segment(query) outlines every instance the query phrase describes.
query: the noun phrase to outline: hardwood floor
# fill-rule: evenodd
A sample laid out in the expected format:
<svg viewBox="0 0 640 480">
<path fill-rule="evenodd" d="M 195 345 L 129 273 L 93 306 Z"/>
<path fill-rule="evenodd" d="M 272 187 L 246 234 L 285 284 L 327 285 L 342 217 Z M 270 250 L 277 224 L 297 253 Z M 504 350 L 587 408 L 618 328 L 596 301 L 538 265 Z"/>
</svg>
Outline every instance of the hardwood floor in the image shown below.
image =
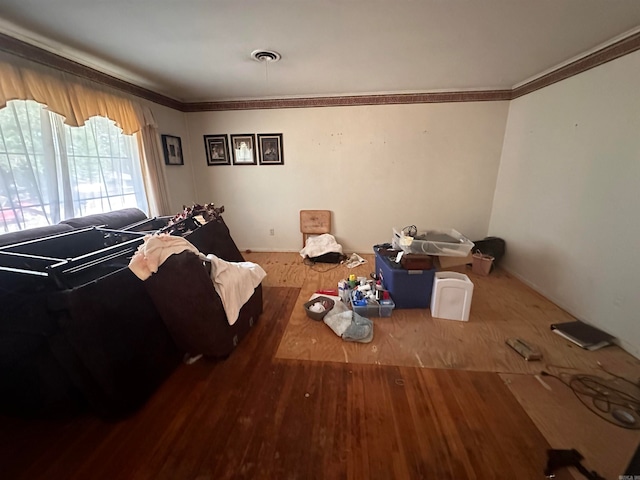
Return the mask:
<svg viewBox="0 0 640 480">
<path fill-rule="evenodd" d="M 589 373 L 610 379 L 598 365 L 631 379 L 640 378 L 640 361 L 615 346 L 592 352 L 581 349 L 553 334 L 549 328 L 549 324 L 574 320 L 570 315 L 504 271 L 497 270 L 487 277 L 475 276 L 470 268 L 461 268 L 471 279 L 475 285 L 469 323 L 434 319 L 426 309 L 395 310 L 390 318 L 374 319 L 375 336 L 371 344 L 355 344 L 341 341 L 322 323 L 308 321 L 301 306 L 317 288 L 332 288 L 350 273 L 365 277 L 375 269 L 373 254 L 359 254 L 369 262 L 352 270 L 343 266 L 317 265 L 313 268 L 304 265 L 297 253 L 251 253 L 246 257 L 262 265 L 268 273 L 265 283 L 271 285 L 294 285 L 300 287 L 301 292 L 276 354 L 277 358 L 435 368 L 452 368 L 483 372 L 501 372 L 502 379 L 553 448 L 577 448 L 585 457 L 585 465 L 608 478 L 617 478 L 625 469 L 640 440 L 640 430 L 627 430 L 610 424 L 596 416 L 579 401 L 567 387 L 550 379 L 543 383 L 535 375 L 546 369 L 554 369 L 554 365 L 574 368 L 571 373 Z M 505 338 L 519 337 L 537 346 L 543 354 L 542 362 L 527 362 L 505 345 Z M 572 471 L 575 478 L 583 478 L 579 473 Z"/>
<path fill-rule="evenodd" d="M 351 344 L 336 337 L 323 323 L 306 320 L 300 306 L 317 288 L 332 288 L 347 272 L 368 275 L 373 257 L 364 255 L 371 262 L 351 271 L 341 267 L 304 267 L 298 254 L 251 253 L 244 257 L 265 267 L 264 312 L 254 329 L 226 361 L 202 360 L 192 365 L 181 365 L 137 413 L 118 422 L 109 423 L 89 415 L 65 420 L 26 420 L 0 417 L 0 476 L 10 479 L 218 479 L 223 478 L 296 479 L 541 478 L 548 448 L 578 448 L 586 457 L 585 464 L 610 479 L 621 475 L 640 438 L 640 432 L 620 430 L 591 415 L 563 385 L 549 381 L 547 389 L 532 375 L 542 367 L 530 365 L 508 350 L 492 357 L 486 344 L 501 345 L 514 317 L 520 332 L 540 332 L 539 345 L 546 357 L 573 362 L 580 366 L 590 365 L 604 353 L 607 366 L 631 378 L 638 378 L 638 361 L 616 347 L 588 356 L 545 331 L 548 319 L 568 315 L 511 277 L 502 275 L 473 279 L 476 286 L 470 323 L 446 322 L 440 328 L 456 331 L 447 351 L 424 339 L 447 341 L 448 335 L 433 329 L 436 322 L 424 310 L 396 311 L 383 327 L 376 319 L 376 338 L 372 344 Z M 462 352 L 479 345 L 475 357 Z M 570 471 L 562 471 L 557 478 L 571 478 Z M 429 337 L 420 329 L 430 326 Z M 416 344 L 423 348 L 415 358 Z"/>
<path fill-rule="evenodd" d="M 137 414 L 112 424 L 89 416 L 67 420 L 50 421 L 1 418 L 0 448 L 3 478 L 28 479 L 223 479 L 228 478 L 273 479 L 317 479 L 520 478 L 540 478 L 549 445 L 497 374 L 407 367 L 274 359 L 274 354 L 301 291 L 290 287 L 266 287 L 264 312 L 254 329 L 229 358 L 223 361 L 202 360 L 192 365 L 181 365 Z"/>
</svg>

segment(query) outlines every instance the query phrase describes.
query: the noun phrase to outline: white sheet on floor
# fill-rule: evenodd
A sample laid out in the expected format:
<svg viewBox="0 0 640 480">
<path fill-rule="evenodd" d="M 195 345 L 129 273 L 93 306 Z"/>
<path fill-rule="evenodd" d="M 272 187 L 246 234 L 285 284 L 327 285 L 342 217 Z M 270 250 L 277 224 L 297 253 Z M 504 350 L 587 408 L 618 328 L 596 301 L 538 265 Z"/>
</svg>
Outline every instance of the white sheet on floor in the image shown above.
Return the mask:
<svg viewBox="0 0 640 480">
<path fill-rule="evenodd" d="M 212 254 L 205 256 L 211 263 L 211 278 L 216 291 L 221 298 L 229 324 L 232 325 L 237 321 L 240 310 L 253 294 L 255 289 L 265 277 L 266 273 L 259 265 L 252 262 L 228 262 L 223 260 Z"/>
<path fill-rule="evenodd" d="M 314 237 L 309 237 L 306 242 L 306 246 L 300 251 L 300 254 L 303 258 L 307 256 L 310 258 L 314 258 L 327 253 L 337 252 L 338 253 L 343 254 L 342 246 L 338 244 L 334 236 L 330 234 L 324 234 Z"/>
</svg>

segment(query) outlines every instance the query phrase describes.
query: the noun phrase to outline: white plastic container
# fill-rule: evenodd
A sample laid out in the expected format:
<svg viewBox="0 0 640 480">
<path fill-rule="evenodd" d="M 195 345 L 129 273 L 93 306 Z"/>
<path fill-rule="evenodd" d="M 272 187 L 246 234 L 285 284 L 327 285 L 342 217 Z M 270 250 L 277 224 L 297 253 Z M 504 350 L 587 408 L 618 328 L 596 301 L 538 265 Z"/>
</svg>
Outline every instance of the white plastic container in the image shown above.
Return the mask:
<svg viewBox="0 0 640 480">
<path fill-rule="evenodd" d="M 435 273 L 430 307 L 432 317 L 437 318 L 461 321 L 469 321 L 469 316 L 474 286 L 467 275 L 455 272 L 444 271 Z"/>
<path fill-rule="evenodd" d="M 393 228 L 393 234 L 392 245 L 394 248 L 401 249 L 406 253 L 419 254 L 423 254 L 435 256 L 445 256 L 464 257 L 468 255 L 474 245 L 469 239 L 454 229 L 442 230 L 429 230 L 417 233 L 416 238 L 404 235 L 403 231 Z"/>
</svg>

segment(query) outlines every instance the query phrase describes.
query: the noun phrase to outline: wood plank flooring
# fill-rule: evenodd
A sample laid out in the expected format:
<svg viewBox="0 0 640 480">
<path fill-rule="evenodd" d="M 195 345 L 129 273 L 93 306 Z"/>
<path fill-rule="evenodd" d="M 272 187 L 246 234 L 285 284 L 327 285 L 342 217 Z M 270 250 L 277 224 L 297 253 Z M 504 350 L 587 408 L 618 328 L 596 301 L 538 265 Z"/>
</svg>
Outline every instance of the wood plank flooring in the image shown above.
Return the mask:
<svg viewBox="0 0 640 480">
<path fill-rule="evenodd" d="M 475 286 L 469 323 L 433 319 L 428 310 L 395 310 L 391 318 L 375 319 L 375 336 L 373 342 L 365 345 L 342 342 L 323 323 L 308 321 L 301 306 L 318 288 L 335 288 L 338 281 L 353 273 L 363 277 L 375 270 L 373 254 L 359 254 L 369 262 L 352 270 L 345 267 L 318 264 L 312 268 L 304 265 L 297 253 L 252 253 L 246 257 L 263 265 L 268 274 L 265 283 L 273 285 L 294 285 L 300 287 L 300 294 L 275 357 L 356 364 L 375 364 L 432 368 L 449 368 L 486 372 L 503 372 L 502 378 L 553 448 L 578 448 L 592 468 L 613 479 L 623 472 L 640 441 L 640 430 L 626 430 L 613 426 L 589 412 L 566 387 L 556 385 L 552 392 L 545 391 L 534 375 L 555 365 L 576 368 L 575 372 L 588 373 L 607 377 L 597 364 L 598 361 L 609 370 L 631 379 L 640 378 L 640 361 L 615 346 L 594 352 L 584 351 L 549 331 L 549 324 L 575 319 L 567 313 L 504 271 L 497 270 L 487 277 L 475 276 L 469 268 L 458 268 L 471 278 Z M 539 347 L 544 356 L 543 362 L 525 362 L 503 342 L 510 337 L 520 337 Z M 581 474 L 571 470 L 575 478 L 582 478 Z"/>
<path fill-rule="evenodd" d="M 276 355 L 280 358 L 423 367 L 428 368 L 449 368 L 510 373 L 538 373 L 548 364 L 577 368 L 584 372 L 601 373 L 597 361 L 618 373 L 636 378 L 640 376 L 640 361 L 616 346 L 593 352 L 580 349 L 552 332 L 549 327 L 553 323 L 572 321 L 573 317 L 503 270 L 497 270 L 487 277 L 476 275 L 469 268 L 461 270 L 469 276 L 475 285 L 469 323 L 432 318 L 428 309 L 395 309 L 390 318 L 374 318 L 374 341 L 367 345 L 341 342 L 325 324 L 309 321 L 302 306 L 316 290 L 326 288 L 337 288 L 337 282 L 352 273 L 366 277 L 375 270 L 374 255 L 360 254 L 369 262 L 352 270 L 342 265 L 335 268 L 327 264 L 318 264 L 313 268 L 304 265 L 299 254 L 251 253 L 247 258 L 262 265 L 269 274 L 264 281 L 272 285 L 294 284 L 301 287 L 301 293 Z M 505 339 L 517 336 L 538 347 L 543 354 L 544 362 L 526 362 L 505 344 Z"/>
<path fill-rule="evenodd" d="M 226 361 L 202 360 L 191 366 L 181 365 L 139 412 L 119 422 L 108 423 L 89 415 L 67 420 L 26 420 L 0 417 L 0 477 L 11 479 L 102 479 L 328 478 L 364 479 L 463 478 L 541 478 L 546 448 L 578 448 L 586 457 L 585 464 L 611 479 L 622 473 L 640 439 L 640 433 L 611 426 L 577 405 L 572 393 L 549 380 L 552 391 L 546 389 L 532 376 L 546 364 L 527 363 L 503 344 L 507 336 L 520 336 L 541 347 L 545 361 L 599 374 L 596 361 L 629 378 L 640 378 L 639 362 L 615 346 L 595 353 L 579 350 L 547 330 L 550 322 L 571 320 L 569 315 L 503 271 L 481 278 L 467 271 L 475 286 L 470 323 L 431 319 L 428 310 L 395 310 L 391 319 L 376 320 L 376 338 L 368 345 L 344 342 L 322 323 L 307 320 L 301 306 L 317 288 L 332 288 L 350 273 L 366 276 L 373 270 L 374 255 L 362 255 L 370 262 L 353 270 L 327 265 L 305 266 L 297 253 L 248 253 L 244 258 L 261 264 L 269 274 L 265 281 L 265 312 L 251 333 Z M 557 478 L 581 477 L 573 472 L 564 472 Z"/>
<path fill-rule="evenodd" d="M 496 373 L 391 366 L 277 359 L 273 357 L 301 291 L 290 287 L 265 287 L 265 311 L 251 333 L 225 361 L 202 360 L 190 366 L 181 365 L 137 414 L 113 424 L 88 416 L 65 420 L 49 421 L 0 418 L 0 467 L 3 478 L 14 479 L 315 479 L 486 479 L 541 478 L 548 443 Z M 569 478 L 563 473 L 557 478 Z"/>
<path fill-rule="evenodd" d="M 599 418 L 581 403 L 571 390 L 556 379 L 547 376 L 541 377 L 543 384 L 532 375 L 500 374 L 502 378 L 538 428 L 549 442 L 552 448 L 561 449 L 576 448 L 585 458 L 584 465 L 590 470 L 595 470 L 606 479 L 617 479 L 633 455 L 640 441 L 639 431 L 620 428 Z M 585 478 L 579 475 L 575 478 Z"/>
</svg>

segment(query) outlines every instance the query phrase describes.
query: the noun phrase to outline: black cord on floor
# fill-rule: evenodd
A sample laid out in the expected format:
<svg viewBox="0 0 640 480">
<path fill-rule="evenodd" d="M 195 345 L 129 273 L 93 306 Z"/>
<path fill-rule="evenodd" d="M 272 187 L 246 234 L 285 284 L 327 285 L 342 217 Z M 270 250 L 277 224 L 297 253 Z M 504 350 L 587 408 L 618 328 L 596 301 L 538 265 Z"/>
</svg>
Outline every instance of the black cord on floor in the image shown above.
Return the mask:
<svg viewBox="0 0 640 480">
<path fill-rule="evenodd" d="M 318 272 L 323 273 L 327 272 L 339 267 L 342 263 L 335 264 L 329 268 L 323 269 L 316 268 L 314 267 L 318 264 L 309 259 L 309 257 L 305 257 L 303 260 L 304 265 L 308 266 L 309 267 L 313 270 Z"/>
<path fill-rule="evenodd" d="M 542 370 L 541 375 L 555 378 L 572 390 L 575 396 L 592 412 L 607 422 L 620 427 L 633 430 L 640 430 L 640 389 L 639 385 L 621 376 L 609 372 L 600 365 L 605 372 L 618 379 L 625 381 L 634 387 L 639 392 L 636 396 L 612 385 L 612 381 L 595 375 L 581 374 L 570 374 L 563 371 L 556 375 Z M 635 422 L 629 423 L 619 419 L 621 415 Z M 553 365 L 546 365 L 548 367 L 573 369 L 572 368 Z M 613 413 L 618 411 L 618 417 Z"/>
</svg>

